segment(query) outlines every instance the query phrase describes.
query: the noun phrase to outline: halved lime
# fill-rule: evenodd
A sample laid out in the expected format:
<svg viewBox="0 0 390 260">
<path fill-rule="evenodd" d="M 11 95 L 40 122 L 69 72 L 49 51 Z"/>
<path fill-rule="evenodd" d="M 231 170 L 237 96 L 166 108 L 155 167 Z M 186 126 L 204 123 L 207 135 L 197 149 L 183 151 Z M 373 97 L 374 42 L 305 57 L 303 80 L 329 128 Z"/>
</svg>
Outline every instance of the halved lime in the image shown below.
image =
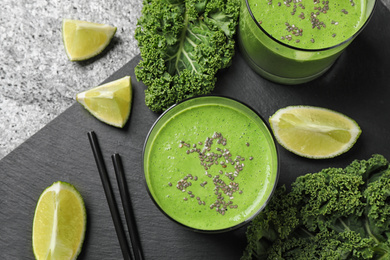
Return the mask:
<svg viewBox="0 0 390 260">
<path fill-rule="evenodd" d="M 119 79 L 105 84 L 80 93 L 76 94 L 76 100 L 81 104 L 94 116 L 100 120 L 110 125 L 122 128 L 126 123 L 130 114 L 132 99 L 132 93 L 131 80 L 130 76 L 126 76 Z"/>
<path fill-rule="evenodd" d="M 36 259 L 76 259 L 80 252 L 83 244 L 86 227 L 86 212 L 83 200 L 80 194 L 72 184 L 59 181 L 54 183 L 43 191 L 38 200 L 34 216 L 32 232 L 32 237 L 33 251 Z"/>
<path fill-rule="evenodd" d="M 112 26 L 84 21 L 76 20 L 64 19 L 62 25 L 62 36 L 67 56 L 72 61 L 76 61 L 85 60 L 95 56 L 102 52 L 108 45 L 116 32 L 117 28 Z"/>
<path fill-rule="evenodd" d="M 269 120 L 271 127 L 278 142 L 286 149 L 296 154 L 301 156 L 315 159 L 330 158 L 334 157 L 346 152 L 354 145 L 361 133 L 359 125 L 352 119 L 343 114 L 329 109 L 310 106 L 290 106 L 281 109 L 271 116 Z"/>
</svg>

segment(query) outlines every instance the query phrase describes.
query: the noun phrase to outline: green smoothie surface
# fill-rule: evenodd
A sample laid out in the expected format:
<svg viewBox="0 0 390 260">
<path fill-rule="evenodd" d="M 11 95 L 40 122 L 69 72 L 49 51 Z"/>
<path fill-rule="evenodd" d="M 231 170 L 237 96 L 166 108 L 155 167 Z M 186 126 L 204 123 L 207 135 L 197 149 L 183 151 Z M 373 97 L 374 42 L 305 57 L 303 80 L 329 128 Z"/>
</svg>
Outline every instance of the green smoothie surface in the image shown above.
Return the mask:
<svg viewBox="0 0 390 260">
<path fill-rule="evenodd" d="M 277 178 L 277 154 L 273 139 L 268 129 L 260 118 L 251 110 L 241 111 L 239 107 L 231 107 L 220 103 L 207 102 L 207 104 L 194 104 L 166 115 L 154 128 L 150 135 L 145 149 L 144 160 L 145 177 L 149 191 L 155 202 L 170 218 L 188 227 L 199 230 L 222 230 L 231 228 L 249 219 L 261 209 L 269 198 Z"/>
<path fill-rule="evenodd" d="M 249 5 L 256 20 L 265 31 L 276 39 L 288 45 L 300 48 L 309 49 L 321 49 L 331 47 L 343 42 L 351 37 L 362 27 L 366 20 L 366 0 L 286 0 L 248 0 Z"/>
</svg>

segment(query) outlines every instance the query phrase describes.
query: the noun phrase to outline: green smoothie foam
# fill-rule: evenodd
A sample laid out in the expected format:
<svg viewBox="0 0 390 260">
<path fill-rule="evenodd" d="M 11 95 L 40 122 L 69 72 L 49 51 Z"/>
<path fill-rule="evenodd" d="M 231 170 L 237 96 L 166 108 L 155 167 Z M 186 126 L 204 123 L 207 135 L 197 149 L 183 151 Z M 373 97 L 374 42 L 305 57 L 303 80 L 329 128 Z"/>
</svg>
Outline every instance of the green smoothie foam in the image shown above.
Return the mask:
<svg viewBox="0 0 390 260">
<path fill-rule="evenodd" d="M 272 0 L 249 0 L 249 5 L 255 18 L 266 32 L 274 37 L 289 45 L 300 48 L 311 49 L 321 49 L 334 46 L 346 40 L 354 35 L 361 27 L 365 23 L 366 4 L 367 0 L 301 0 L 288 0 L 284 1 Z"/>
<path fill-rule="evenodd" d="M 206 104 L 192 105 L 175 113 L 159 125 L 149 137 L 144 156 L 145 176 L 149 191 L 157 205 L 171 218 L 184 225 L 197 230 L 222 230 L 231 228 L 249 219 L 261 209 L 269 198 L 277 178 L 277 157 L 273 140 L 268 129 L 260 119 L 252 112 L 244 112 L 237 108 L 217 103 L 210 102 Z"/>
<path fill-rule="evenodd" d="M 328 70 L 343 51 L 361 31 L 371 16 L 375 6 L 376 0 L 288 0 L 284 1 L 272 0 L 242 0 L 238 33 L 239 45 L 243 55 L 251 67 L 262 76 L 276 82 L 286 84 L 298 84 L 310 81 L 320 76 Z"/>
</svg>

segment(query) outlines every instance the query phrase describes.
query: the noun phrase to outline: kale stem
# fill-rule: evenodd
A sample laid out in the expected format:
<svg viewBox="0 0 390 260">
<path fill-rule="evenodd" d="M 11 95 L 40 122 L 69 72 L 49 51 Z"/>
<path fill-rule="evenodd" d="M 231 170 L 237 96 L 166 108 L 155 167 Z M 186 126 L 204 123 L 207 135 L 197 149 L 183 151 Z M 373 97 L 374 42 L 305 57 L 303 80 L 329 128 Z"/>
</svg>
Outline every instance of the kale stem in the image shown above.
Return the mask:
<svg viewBox="0 0 390 260">
<path fill-rule="evenodd" d="M 180 74 L 180 70 L 178 68 L 178 64 L 180 60 L 181 52 L 184 51 L 184 43 L 186 36 L 187 29 L 189 21 L 188 20 L 188 14 L 186 11 L 185 14 L 183 25 L 184 24 L 181 36 L 180 37 L 180 43 L 178 51 L 176 55 L 176 59 L 175 66 L 177 73 Z"/>
<path fill-rule="evenodd" d="M 377 244 L 380 244 L 380 241 L 372 234 L 367 218 L 364 223 L 366 231 L 367 231 L 368 235 L 374 239 Z"/>
<path fill-rule="evenodd" d="M 350 231 L 350 229 L 340 217 L 339 220 L 346 230 Z"/>
<path fill-rule="evenodd" d="M 390 256 L 389 253 L 385 253 L 385 254 L 381 256 L 378 260 L 385 260 L 389 259 Z"/>
<path fill-rule="evenodd" d="M 313 237 L 315 236 L 311 233 L 305 228 L 300 227 L 300 231 L 301 230 L 306 234 L 311 237 Z"/>
</svg>

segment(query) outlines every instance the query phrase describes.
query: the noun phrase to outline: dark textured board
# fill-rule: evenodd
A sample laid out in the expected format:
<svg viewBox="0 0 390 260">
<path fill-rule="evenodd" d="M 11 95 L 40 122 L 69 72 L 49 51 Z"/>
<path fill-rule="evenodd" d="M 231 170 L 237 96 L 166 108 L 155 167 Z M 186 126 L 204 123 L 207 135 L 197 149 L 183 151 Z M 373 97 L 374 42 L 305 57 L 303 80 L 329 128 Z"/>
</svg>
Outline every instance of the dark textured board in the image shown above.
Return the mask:
<svg viewBox="0 0 390 260">
<path fill-rule="evenodd" d="M 91 149 L 87 137 L 87 131 L 94 130 L 97 134 L 113 186 L 116 182 L 110 157 L 115 151 L 121 154 L 143 248 L 146 259 L 239 259 L 246 244 L 245 232 L 246 226 L 226 234 L 201 234 L 183 228 L 165 217 L 155 206 L 148 196 L 144 183 L 142 165 L 142 151 L 145 138 L 150 128 L 158 116 L 146 107 L 144 101 L 144 91 L 146 87 L 135 79 L 134 68 L 140 59 L 139 55 L 106 80 L 106 82 L 128 75 L 132 76 L 134 99 L 130 119 L 124 129 L 118 129 L 100 122 L 90 115 L 86 110 L 76 103 L 0 161 L 0 259 L 34 259 L 31 244 L 32 221 L 35 207 L 40 194 L 46 187 L 59 180 L 70 182 L 79 190 L 85 201 L 88 216 L 86 237 L 80 259 L 121 259 L 121 252 Z M 239 52 L 235 57 L 232 66 L 219 74 L 215 93 L 241 100 L 255 109 L 267 120 L 277 109 L 290 105 L 310 105 L 326 107 L 344 113 L 357 121 L 361 127 L 363 132 L 357 143 L 349 152 L 333 159 L 321 160 L 312 160 L 299 157 L 286 151 L 278 145 L 280 157 L 280 184 L 290 184 L 297 176 L 312 172 L 316 172 L 327 167 L 344 167 L 354 159 L 366 159 L 375 153 L 380 153 L 390 159 L 390 105 L 390 14 L 380 3 L 371 22 L 361 35 L 353 42 L 324 76 L 312 82 L 296 86 L 283 86 L 266 81 L 249 69 Z M 115 194 L 119 200 L 117 188 Z"/>
</svg>

